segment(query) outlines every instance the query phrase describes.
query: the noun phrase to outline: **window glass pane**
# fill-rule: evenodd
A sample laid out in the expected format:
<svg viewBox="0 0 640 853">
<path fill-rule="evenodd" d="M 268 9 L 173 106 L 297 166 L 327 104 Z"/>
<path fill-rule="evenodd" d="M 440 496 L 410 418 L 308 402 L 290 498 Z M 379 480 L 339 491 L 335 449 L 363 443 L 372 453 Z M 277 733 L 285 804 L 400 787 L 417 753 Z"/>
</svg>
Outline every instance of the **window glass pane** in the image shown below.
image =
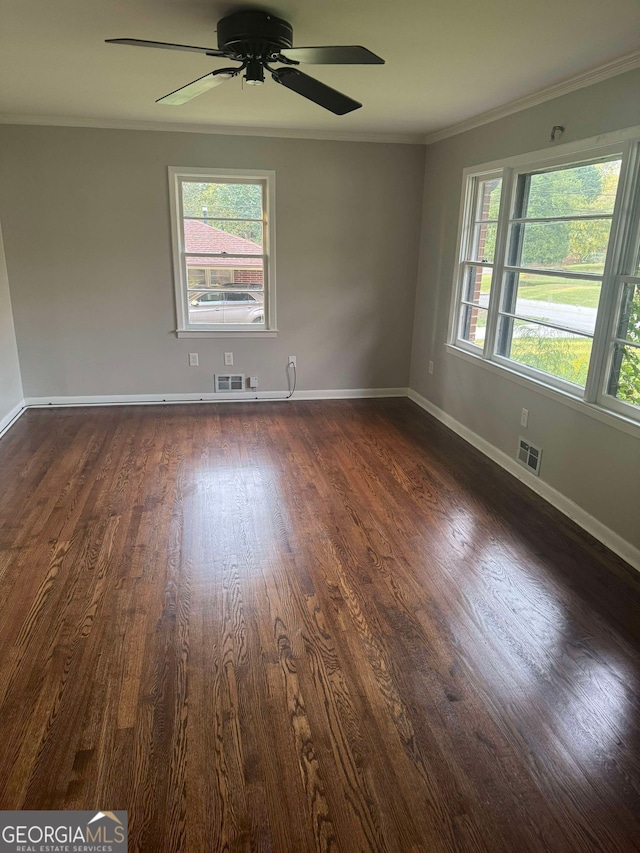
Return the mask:
<svg viewBox="0 0 640 853">
<path fill-rule="evenodd" d="M 577 385 L 585 386 L 592 344 L 592 339 L 574 333 L 556 330 L 532 322 L 502 317 L 499 324 L 497 343 L 497 353 L 515 361 Z"/>
<path fill-rule="evenodd" d="M 212 267 L 208 270 L 209 274 L 209 281 L 212 286 L 217 286 L 231 283 L 233 282 L 234 270 L 229 268 L 218 268 Z"/>
<path fill-rule="evenodd" d="M 609 394 L 624 402 L 640 407 L 640 348 L 621 344 L 615 344 L 608 390 Z"/>
<path fill-rule="evenodd" d="M 259 219 L 263 217 L 262 184 L 228 183 L 187 181 L 182 181 L 183 215 L 187 217 L 236 218 Z"/>
<path fill-rule="evenodd" d="M 511 242 L 511 265 L 527 267 L 544 268 L 599 274 L 603 272 L 612 220 L 606 218 L 601 219 L 519 224 L 512 225 Z"/>
<path fill-rule="evenodd" d="M 474 228 L 470 258 L 472 260 L 479 260 L 488 263 L 492 263 L 494 259 L 496 240 L 497 224 L 493 223 L 478 223 Z"/>
<path fill-rule="evenodd" d="M 462 304 L 461 309 L 459 335 L 460 338 L 478 346 L 483 348 L 486 331 L 487 317 L 487 311 L 482 308 Z"/>
<path fill-rule="evenodd" d="M 623 288 L 617 332 L 617 336 L 640 345 L 640 285 L 635 285 L 628 282 Z"/>
<path fill-rule="evenodd" d="M 188 290 L 199 290 L 213 288 L 217 289 L 224 286 L 233 286 L 240 287 L 244 290 L 264 290 L 264 266 L 261 259 L 247 258 L 221 259 L 212 258 L 202 259 L 187 258 L 187 262 L 194 260 L 201 262 L 204 260 L 209 262 L 210 266 L 205 270 L 200 269 L 196 270 L 192 281 L 191 270 L 187 264 Z M 202 274 L 206 274 L 208 281 L 202 281 Z M 227 267 L 232 259 L 234 268 Z M 226 265 L 220 268 L 216 265 Z"/>
<path fill-rule="evenodd" d="M 264 323 L 264 291 L 240 292 L 219 291 L 189 292 L 189 322 L 197 324 L 251 324 Z"/>
<path fill-rule="evenodd" d="M 204 268 L 192 267 L 188 267 L 187 272 L 188 288 L 202 288 L 206 286 L 206 271 Z"/>
<path fill-rule="evenodd" d="M 471 302 L 486 308 L 488 306 L 491 281 L 493 272 L 492 268 L 470 266 L 465 269 L 462 296 L 463 301 Z"/>
<path fill-rule="evenodd" d="M 247 247 L 247 251 L 256 253 L 262 253 L 263 235 L 263 223 L 249 220 L 239 220 L 235 221 L 221 220 L 207 220 L 207 224 L 213 228 L 221 231 L 228 235 L 242 238 L 250 243 L 254 244 L 254 248 Z"/>
<path fill-rule="evenodd" d="M 246 258 L 234 259 L 233 280 L 233 284 L 242 286 L 242 290 L 263 290 L 265 281 L 264 272 L 264 266 L 262 260 Z"/>
<path fill-rule="evenodd" d="M 262 224 L 247 222 L 219 222 L 215 224 L 193 219 L 184 219 L 184 243 L 186 252 L 220 253 L 237 254 L 262 254 Z M 251 240 L 246 236 L 242 236 L 243 232 L 250 235 Z"/>
<path fill-rule="evenodd" d="M 601 283 L 588 280 L 569 279 L 558 276 L 537 275 L 533 273 L 516 273 L 512 272 L 505 275 L 505 286 L 503 290 L 503 310 L 518 315 L 548 322 L 574 330 L 593 334 L 594 330 L 601 287 Z"/>
<path fill-rule="evenodd" d="M 501 194 L 502 178 L 494 178 L 489 180 L 484 180 L 478 181 L 477 200 L 477 205 L 475 217 L 476 221 L 497 220 L 498 218 Z"/>
<path fill-rule="evenodd" d="M 218 291 L 196 290 L 190 290 L 188 296 L 190 306 L 197 308 L 204 306 L 221 305 L 224 301 L 224 293 Z"/>
<path fill-rule="evenodd" d="M 585 215 L 594 214 L 609 214 L 613 212 L 621 162 L 618 157 L 604 162 L 594 163 L 532 174 L 523 178 L 528 184 L 524 196 L 522 218 L 530 218 Z"/>
<path fill-rule="evenodd" d="M 225 303 L 254 303 L 262 300 L 262 296 L 260 293 L 238 292 L 227 292 L 225 294 Z"/>
</svg>

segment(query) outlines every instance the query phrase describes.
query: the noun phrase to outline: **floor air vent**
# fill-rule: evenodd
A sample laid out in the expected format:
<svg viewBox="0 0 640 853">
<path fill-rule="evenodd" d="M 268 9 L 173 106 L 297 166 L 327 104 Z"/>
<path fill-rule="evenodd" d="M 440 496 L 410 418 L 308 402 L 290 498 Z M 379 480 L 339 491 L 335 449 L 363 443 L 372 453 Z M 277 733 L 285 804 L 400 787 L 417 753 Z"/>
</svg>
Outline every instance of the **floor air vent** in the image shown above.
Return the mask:
<svg viewBox="0 0 640 853">
<path fill-rule="evenodd" d="M 215 392 L 225 392 L 240 391 L 244 390 L 244 374 L 215 374 Z"/>
<path fill-rule="evenodd" d="M 536 475 L 539 475 L 540 465 L 542 450 L 532 445 L 520 436 L 519 441 L 517 459 L 531 471 Z"/>
</svg>

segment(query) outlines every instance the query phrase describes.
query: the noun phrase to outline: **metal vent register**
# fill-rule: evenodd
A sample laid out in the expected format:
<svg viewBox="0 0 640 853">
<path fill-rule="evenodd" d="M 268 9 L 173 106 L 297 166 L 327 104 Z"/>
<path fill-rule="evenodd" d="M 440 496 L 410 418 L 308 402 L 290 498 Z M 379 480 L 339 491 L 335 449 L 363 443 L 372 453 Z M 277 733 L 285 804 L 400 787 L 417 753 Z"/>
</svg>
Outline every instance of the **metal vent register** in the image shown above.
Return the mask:
<svg viewBox="0 0 640 853">
<path fill-rule="evenodd" d="M 518 450 L 517 459 L 531 471 L 535 474 L 539 475 L 540 464 L 541 460 L 542 450 L 532 445 L 520 436 Z"/>
<path fill-rule="evenodd" d="M 244 390 L 244 374 L 215 374 L 215 392 L 223 392 L 240 391 Z"/>
</svg>

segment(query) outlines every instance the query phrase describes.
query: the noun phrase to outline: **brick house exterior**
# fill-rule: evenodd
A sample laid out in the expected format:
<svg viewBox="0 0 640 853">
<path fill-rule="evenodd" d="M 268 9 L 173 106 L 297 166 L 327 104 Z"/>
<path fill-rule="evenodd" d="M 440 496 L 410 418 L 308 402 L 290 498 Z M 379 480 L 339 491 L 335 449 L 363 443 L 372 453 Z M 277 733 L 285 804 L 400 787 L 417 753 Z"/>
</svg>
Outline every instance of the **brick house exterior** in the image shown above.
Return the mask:
<svg viewBox="0 0 640 853">
<path fill-rule="evenodd" d="M 253 288 L 262 288 L 264 284 L 263 257 L 250 257 L 249 255 L 263 255 L 263 247 L 247 239 L 230 234 L 203 221 L 191 219 L 184 219 L 185 252 L 190 253 L 204 252 L 211 253 L 247 254 L 247 257 L 212 257 L 208 255 L 196 256 L 188 256 L 186 260 L 187 270 L 190 281 L 195 281 L 199 270 L 205 271 L 202 287 L 241 285 Z"/>
</svg>

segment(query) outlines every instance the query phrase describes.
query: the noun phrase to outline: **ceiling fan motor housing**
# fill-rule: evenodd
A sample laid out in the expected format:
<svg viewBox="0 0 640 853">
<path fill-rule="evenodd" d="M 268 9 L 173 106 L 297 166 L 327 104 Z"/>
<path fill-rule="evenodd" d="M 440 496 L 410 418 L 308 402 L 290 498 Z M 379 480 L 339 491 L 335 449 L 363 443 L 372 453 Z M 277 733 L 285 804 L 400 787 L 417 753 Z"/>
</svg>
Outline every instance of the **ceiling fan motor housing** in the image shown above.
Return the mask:
<svg viewBox="0 0 640 853">
<path fill-rule="evenodd" d="M 242 59 L 252 57 L 268 60 L 277 57 L 281 50 L 291 48 L 293 43 L 293 31 L 291 25 L 286 21 L 262 11 L 241 11 L 222 18 L 217 24 L 218 48 L 230 58 Z"/>
</svg>

